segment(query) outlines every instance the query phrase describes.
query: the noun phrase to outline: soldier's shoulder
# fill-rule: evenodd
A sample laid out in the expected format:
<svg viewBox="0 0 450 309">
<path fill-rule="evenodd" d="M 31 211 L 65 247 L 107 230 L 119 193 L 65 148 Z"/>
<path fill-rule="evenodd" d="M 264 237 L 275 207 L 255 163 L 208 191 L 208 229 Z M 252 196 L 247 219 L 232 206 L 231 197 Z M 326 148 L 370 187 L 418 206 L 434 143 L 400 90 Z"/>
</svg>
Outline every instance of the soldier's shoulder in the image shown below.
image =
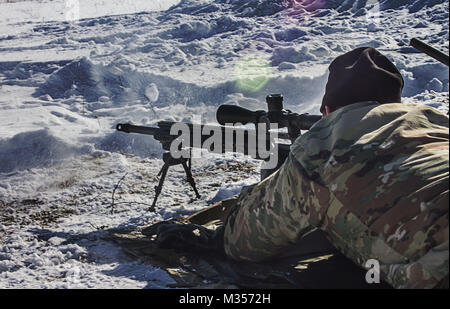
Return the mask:
<svg viewBox="0 0 450 309">
<path fill-rule="evenodd" d="M 328 150 L 337 139 L 352 139 L 351 135 L 362 129 L 360 128 L 361 120 L 371 111 L 381 105 L 376 102 L 361 102 L 343 107 L 332 113 L 324 117 L 312 126 L 306 133 L 302 135 L 295 141 L 291 147 L 291 151 L 295 156 L 302 153 L 306 150 L 310 153 L 316 153 L 328 148 Z"/>
<path fill-rule="evenodd" d="M 319 121 L 308 131 L 297 139 L 291 147 L 291 153 L 299 162 L 306 164 L 306 161 L 313 161 L 318 164 L 329 159 L 331 152 L 337 149 L 347 149 L 355 143 L 362 144 L 366 141 L 383 140 L 387 138 L 386 134 L 398 127 L 404 126 L 409 130 L 415 128 L 435 128 L 437 125 L 440 129 L 448 127 L 448 117 L 435 108 L 426 105 L 398 103 L 380 104 L 377 102 L 361 102 L 343 107 L 325 117 Z M 379 129 L 384 127 L 384 131 Z M 389 126 L 390 130 L 386 130 Z"/>
<path fill-rule="evenodd" d="M 374 131 L 378 127 L 391 124 L 396 125 L 394 120 L 401 118 L 408 118 L 412 121 L 420 121 L 419 117 L 424 117 L 426 121 L 448 127 L 448 116 L 433 107 L 422 104 L 409 104 L 399 103 L 379 104 L 378 102 L 368 101 L 353 104 L 343 107 L 321 119 L 307 132 L 294 142 L 292 149 L 303 149 L 310 146 L 311 142 L 326 144 L 324 140 L 335 141 L 340 139 L 351 140 L 369 132 Z"/>
</svg>

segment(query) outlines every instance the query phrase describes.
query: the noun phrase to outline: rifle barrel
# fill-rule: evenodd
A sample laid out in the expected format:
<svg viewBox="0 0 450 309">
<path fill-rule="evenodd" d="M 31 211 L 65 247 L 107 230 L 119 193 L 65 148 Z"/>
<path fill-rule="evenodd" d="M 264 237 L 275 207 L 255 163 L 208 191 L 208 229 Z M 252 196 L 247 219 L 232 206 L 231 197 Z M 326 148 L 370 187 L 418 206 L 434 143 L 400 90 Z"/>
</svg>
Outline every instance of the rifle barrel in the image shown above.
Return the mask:
<svg viewBox="0 0 450 309">
<path fill-rule="evenodd" d="M 449 66 L 449 56 L 440 51 L 425 43 L 421 41 L 416 38 L 412 38 L 410 42 L 410 45 L 422 52 L 424 53 L 447 66 Z"/>
<path fill-rule="evenodd" d="M 150 135 L 155 135 L 159 128 L 155 127 L 135 126 L 137 125 L 127 124 L 122 124 L 118 123 L 116 127 L 117 130 L 120 131 L 127 133 L 134 133 Z"/>
</svg>

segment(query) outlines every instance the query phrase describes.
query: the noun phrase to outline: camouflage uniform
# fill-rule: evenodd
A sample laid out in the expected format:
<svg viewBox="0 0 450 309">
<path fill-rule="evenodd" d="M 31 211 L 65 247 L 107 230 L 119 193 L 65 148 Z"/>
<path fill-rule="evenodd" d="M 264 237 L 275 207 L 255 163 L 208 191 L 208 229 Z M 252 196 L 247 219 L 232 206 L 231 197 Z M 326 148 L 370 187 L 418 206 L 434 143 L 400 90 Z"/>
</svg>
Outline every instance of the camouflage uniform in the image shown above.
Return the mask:
<svg viewBox="0 0 450 309">
<path fill-rule="evenodd" d="M 241 192 L 237 203 L 225 222 L 224 245 L 226 254 L 235 259 L 259 261 L 272 257 L 313 229 L 318 228 L 323 230 L 332 244 L 342 253 L 359 265 L 364 266 L 369 259 L 379 260 L 382 279 L 397 288 L 431 288 L 448 275 L 448 261 L 449 137 L 449 118 L 435 109 L 423 105 L 389 104 L 380 105 L 375 102 L 362 102 L 341 108 L 322 119 L 293 143 L 290 155 L 280 170 L 261 182 L 246 188 Z"/>
</svg>

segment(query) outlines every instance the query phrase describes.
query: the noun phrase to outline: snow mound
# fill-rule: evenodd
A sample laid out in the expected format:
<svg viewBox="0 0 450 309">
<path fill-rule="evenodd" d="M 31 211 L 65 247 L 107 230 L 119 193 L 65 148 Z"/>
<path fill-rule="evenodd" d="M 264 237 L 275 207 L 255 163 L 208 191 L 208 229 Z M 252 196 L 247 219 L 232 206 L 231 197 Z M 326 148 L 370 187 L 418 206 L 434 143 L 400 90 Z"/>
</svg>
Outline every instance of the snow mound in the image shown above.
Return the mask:
<svg viewBox="0 0 450 309">
<path fill-rule="evenodd" d="M 300 48 L 294 47 L 278 47 L 274 49 L 273 54 L 271 58 L 272 62 L 272 65 L 277 66 L 283 62 L 299 63 L 301 62 L 314 60 L 317 58 L 309 52 L 308 48 L 304 46 L 304 47 Z"/>
<path fill-rule="evenodd" d="M 403 91 L 403 97 L 413 97 L 425 90 L 432 90 L 438 92 L 449 92 L 449 80 L 448 71 L 443 64 L 437 63 L 418 64 L 408 68 L 408 72 L 401 62 L 398 66 L 402 74 L 405 81 L 405 87 Z"/>
<path fill-rule="evenodd" d="M 53 99 L 60 98 L 69 98 L 72 96 L 81 96 L 88 102 L 106 101 L 110 100 L 117 105 L 125 105 L 139 101 L 146 104 L 150 101 L 159 105 L 170 105 L 176 103 L 180 97 L 184 97 L 193 99 L 193 103 L 197 104 L 203 101 L 202 96 L 210 97 L 213 94 L 205 94 L 200 88 L 194 84 L 184 83 L 163 76 L 159 76 L 149 73 L 143 73 L 119 68 L 115 65 L 103 66 L 99 64 L 95 64 L 90 60 L 84 57 L 68 64 L 51 75 L 37 90 L 33 95 L 39 97 L 43 95 L 50 95 Z M 150 87 L 158 90 L 158 96 L 148 97 Z M 105 106 L 97 106 L 101 108 Z"/>
<path fill-rule="evenodd" d="M 254 17 L 269 16 L 279 12 L 286 8 L 285 0 L 273 0 L 269 1 L 265 0 L 222 0 L 214 1 L 218 4 L 212 3 L 205 3 L 205 1 L 193 0 L 186 0 L 181 2 L 167 11 L 165 12 L 169 14 L 179 13 L 184 14 L 195 15 L 203 13 L 212 13 L 221 10 L 224 6 L 233 11 L 234 15 L 244 17 Z"/>
<path fill-rule="evenodd" d="M 107 96 L 116 95 L 120 86 L 120 76 L 114 74 L 98 65 L 95 65 L 88 59 L 84 57 L 83 58 L 75 60 L 54 73 L 39 87 L 35 93 L 36 96 L 49 95 L 54 99 L 59 98 L 67 98 L 73 95 L 81 95 L 89 102 L 97 101 L 101 96 Z"/>
<path fill-rule="evenodd" d="M 231 4 L 233 12 L 238 12 L 241 16 L 250 17 L 254 17 L 267 16 L 272 15 L 281 11 L 286 8 L 286 1 L 282 0 L 270 0 L 272 1 L 264 0 L 250 0 L 246 1 L 238 0 L 220 0 L 219 2 L 223 3 L 227 3 Z"/>
<path fill-rule="evenodd" d="M 383 0 L 379 1 L 373 0 L 358 0 L 354 1 L 342 0 L 333 0 L 325 1 L 321 0 L 303 1 L 294 1 L 289 2 L 300 2 L 307 3 L 311 6 L 316 6 L 320 3 L 324 3 L 324 7 L 328 9 L 334 9 L 340 12 L 347 11 L 351 11 L 355 12 L 365 7 L 372 7 L 377 6 L 381 9 L 379 10 L 397 9 L 402 7 L 406 7 L 410 12 L 416 12 L 426 7 L 431 7 L 438 4 L 445 3 L 445 0 L 417 0 L 413 1 L 409 0 Z"/>
<path fill-rule="evenodd" d="M 206 38 L 212 37 L 212 36 L 228 32 L 239 31 L 246 29 L 250 29 L 252 25 L 247 21 L 237 17 L 223 16 L 212 21 L 191 21 L 183 23 L 174 29 L 169 30 L 160 36 L 162 39 L 177 38 L 182 42 L 189 42 Z"/>
<path fill-rule="evenodd" d="M 31 168 L 51 166 L 68 158 L 76 154 L 82 154 L 87 153 L 91 150 L 88 146 L 84 147 L 75 147 L 68 144 L 50 134 L 48 130 L 42 129 L 43 130 L 21 133 L 16 135 L 10 139 L 4 140 L 0 140 L 0 172 L 10 172 L 16 170 L 21 170 Z"/>
</svg>

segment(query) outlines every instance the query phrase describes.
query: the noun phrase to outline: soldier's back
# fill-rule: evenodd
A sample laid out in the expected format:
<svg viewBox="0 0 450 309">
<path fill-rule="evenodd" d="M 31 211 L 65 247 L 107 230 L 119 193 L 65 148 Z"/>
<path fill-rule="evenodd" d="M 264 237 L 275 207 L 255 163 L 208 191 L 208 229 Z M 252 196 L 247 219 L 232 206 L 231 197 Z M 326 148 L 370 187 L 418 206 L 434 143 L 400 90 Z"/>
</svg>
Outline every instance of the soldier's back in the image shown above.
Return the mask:
<svg viewBox="0 0 450 309">
<path fill-rule="evenodd" d="M 345 255 L 363 267 L 370 258 L 379 261 L 383 278 L 396 287 L 431 287 L 448 275 L 448 198 L 449 176 L 448 172 L 449 146 L 448 118 L 435 109 L 422 105 L 388 104 L 380 105 L 374 102 L 364 102 L 342 108 L 323 119 L 292 146 L 292 153 L 301 165 L 306 176 L 323 189 L 320 205 L 322 215 L 317 225 L 326 232 L 331 242 Z"/>
</svg>

